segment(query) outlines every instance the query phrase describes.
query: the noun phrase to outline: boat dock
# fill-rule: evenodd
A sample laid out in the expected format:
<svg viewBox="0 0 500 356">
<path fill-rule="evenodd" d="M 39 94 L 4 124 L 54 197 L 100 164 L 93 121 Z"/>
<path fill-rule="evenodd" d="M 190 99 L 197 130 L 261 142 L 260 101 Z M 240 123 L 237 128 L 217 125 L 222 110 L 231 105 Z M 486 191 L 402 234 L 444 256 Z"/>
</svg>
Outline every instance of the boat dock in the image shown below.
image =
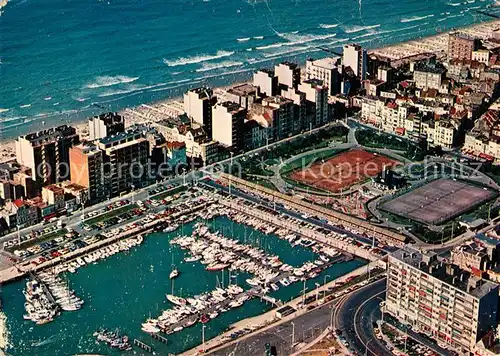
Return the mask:
<svg viewBox="0 0 500 356">
<path fill-rule="evenodd" d="M 322 233 L 309 228 L 300 226 L 281 219 L 277 216 L 272 215 L 266 212 L 244 205 L 232 201 L 228 201 L 224 199 L 220 199 L 219 204 L 241 213 L 245 215 L 253 217 L 278 227 L 287 229 L 299 235 L 328 246 L 331 246 L 337 249 L 370 261 L 377 260 L 381 257 L 374 255 L 369 251 L 345 242 L 327 237 L 326 235 Z"/>
<path fill-rule="evenodd" d="M 42 288 L 47 298 L 52 304 L 57 306 L 58 308 L 59 306 L 48 287 L 46 285 L 35 273 L 29 272 L 29 277 L 37 282 Z"/>
<path fill-rule="evenodd" d="M 150 353 L 153 353 L 153 348 L 150 346 L 136 339 L 133 340 L 133 345 L 134 345 Z"/>
<path fill-rule="evenodd" d="M 187 315 L 175 323 L 161 329 L 161 332 L 168 334 L 174 333 L 177 328 L 181 327 L 183 328 L 192 325 L 199 320 L 202 315 L 207 315 L 228 307 L 231 302 L 243 298 L 250 300 L 254 298 L 259 298 L 266 302 L 273 304 L 274 307 L 279 307 L 283 305 L 281 301 L 267 295 L 263 287 L 255 287 L 233 296 L 221 302 L 215 303 L 209 307 L 196 313 L 197 314 Z M 342 255 L 335 258 L 321 266 L 318 266 L 319 269 L 323 270 L 337 263 L 349 261 L 354 258 L 350 255 Z M 269 281 L 269 284 L 277 282 L 294 274 L 291 271 L 289 272 L 284 272 Z"/>
</svg>

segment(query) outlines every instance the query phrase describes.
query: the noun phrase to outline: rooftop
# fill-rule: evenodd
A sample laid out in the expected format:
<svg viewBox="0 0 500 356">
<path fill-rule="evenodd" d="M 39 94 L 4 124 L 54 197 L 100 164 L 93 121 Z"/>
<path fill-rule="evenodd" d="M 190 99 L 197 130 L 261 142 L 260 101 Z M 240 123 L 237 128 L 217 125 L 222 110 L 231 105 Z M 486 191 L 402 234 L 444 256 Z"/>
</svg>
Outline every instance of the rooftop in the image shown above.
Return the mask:
<svg viewBox="0 0 500 356">
<path fill-rule="evenodd" d="M 479 278 L 466 271 L 460 270 L 457 266 L 449 264 L 440 259 L 436 253 L 432 252 L 422 252 L 406 245 L 405 247 L 392 253 L 390 256 L 427 274 L 430 275 L 448 285 L 472 296 L 476 298 L 481 298 L 489 293 L 493 290 L 498 288 L 498 284 Z"/>
<path fill-rule="evenodd" d="M 315 66 L 327 69 L 333 69 L 337 68 L 337 63 L 339 59 L 339 57 L 329 57 L 320 59 L 317 60 L 309 59 L 312 63 Z"/>
<path fill-rule="evenodd" d="M 245 84 L 237 85 L 227 90 L 228 93 L 234 94 L 240 96 L 247 96 L 256 93 L 257 89 L 256 87 L 251 84 L 247 83 L 243 83 Z"/>
</svg>

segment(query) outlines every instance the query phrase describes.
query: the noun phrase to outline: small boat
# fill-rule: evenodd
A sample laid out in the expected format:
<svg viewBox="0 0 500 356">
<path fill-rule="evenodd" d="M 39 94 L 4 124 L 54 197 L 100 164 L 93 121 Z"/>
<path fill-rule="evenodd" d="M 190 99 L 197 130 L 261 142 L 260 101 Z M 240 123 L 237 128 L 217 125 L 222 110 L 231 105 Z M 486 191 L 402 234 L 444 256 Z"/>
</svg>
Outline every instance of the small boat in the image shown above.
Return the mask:
<svg viewBox="0 0 500 356">
<path fill-rule="evenodd" d="M 183 328 L 182 326 L 179 326 L 173 329 L 174 332 L 178 332 L 184 329 Z"/>
<path fill-rule="evenodd" d="M 210 319 L 207 315 L 203 314 L 200 318 L 200 322 L 204 324 L 208 322 Z"/>
<path fill-rule="evenodd" d="M 201 259 L 201 256 L 190 256 L 192 257 L 188 257 L 184 258 L 184 261 L 187 262 L 193 262 L 197 261 Z"/>
<path fill-rule="evenodd" d="M 279 286 L 277 284 L 273 283 L 270 284 L 270 285 L 273 290 L 274 291 L 275 291 L 279 290 Z"/>
<path fill-rule="evenodd" d="M 179 272 L 178 269 L 173 269 L 170 274 L 169 277 L 171 279 L 173 279 L 179 276 Z"/>
</svg>

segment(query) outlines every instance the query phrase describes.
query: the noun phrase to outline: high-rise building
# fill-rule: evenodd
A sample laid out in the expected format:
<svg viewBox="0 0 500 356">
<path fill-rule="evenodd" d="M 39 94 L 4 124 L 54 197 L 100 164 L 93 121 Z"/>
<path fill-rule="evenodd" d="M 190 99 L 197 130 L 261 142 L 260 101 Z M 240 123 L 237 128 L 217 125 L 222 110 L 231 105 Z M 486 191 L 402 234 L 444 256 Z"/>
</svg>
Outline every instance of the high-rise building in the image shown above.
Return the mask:
<svg viewBox="0 0 500 356">
<path fill-rule="evenodd" d="M 278 79 L 275 75 L 274 70 L 262 69 L 253 74 L 253 85 L 259 88 L 259 94 L 263 94 L 265 96 L 272 96 L 277 94 L 278 90 Z"/>
<path fill-rule="evenodd" d="M 243 147 L 243 126 L 247 111 L 236 103 L 228 102 L 222 102 L 224 103 L 219 103 L 213 107 L 213 123 L 214 121 L 213 139 L 225 146 L 240 149 Z"/>
<path fill-rule="evenodd" d="M 295 116 L 294 104 L 292 100 L 287 99 L 281 96 L 272 96 L 272 97 L 263 98 L 262 105 L 265 106 L 276 109 L 274 113 L 275 115 L 273 122 L 274 134 L 274 139 L 279 140 L 283 139 L 292 135 L 294 126 L 294 122 L 297 118 Z"/>
<path fill-rule="evenodd" d="M 89 138 L 91 141 L 102 138 L 108 136 L 114 135 L 125 130 L 124 118 L 116 112 L 109 112 L 91 118 L 88 120 L 89 130 Z"/>
<path fill-rule="evenodd" d="M 307 118 L 311 118 L 305 121 L 306 126 L 302 129 L 308 129 L 322 125 L 326 123 L 330 120 L 331 115 L 329 111 L 328 98 L 328 88 L 324 86 L 322 81 L 314 79 L 304 81 L 300 84 L 298 90 L 306 94 L 306 104 Z"/>
<path fill-rule="evenodd" d="M 367 55 L 366 49 L 364 49 L 360 46 L 356 44 L 350 44 L 344 46 L 342 63 L 344 67 L 350 67 L 356 76 L 362 80 L 366 80 Z"/>
<path fill-rule="evenodd" d="M 278 80 L 278 84 L 285 87 L 292 88 L 297 88 L 300 81 L 301 72 L 300 68 L 297 64 L 288 62 L 284 62 L 275 66 L 274 72 Z"/>
<path fill-rule="evenodd" d="M 125 132 L 103 138 L 97 141 L 97 145 L 103 152 L 104 168 L 103 173 L 108 192 L 112 196 L 116 196 L 123 192 L 140 188 L 149 184 L 149 180 L 153 180 L 157 177 L 151 174 L 149 164 L 148 166 L 149 143 L 144 136 L 144 132 L 141 130 L 130 129 Z"/>
<path fill-rule="evenodd" d="M 70 182 L 87 189 L 87 202 L 91 204 L 101 201 L 107 196 L 105 180 L 103 176 L 103 152 L 98 148 L 96 144 L 90 143 L 86 143 L 72 147 L 69 151 L 71 172 Z"/>
<path fill-rule="evenodd" d="M 16 158 L 19 163 L 31 169 L 32 178 L 36 181 L 38 185 L 46 185 L 61 182 L 69 177 L 69 149 L 79 142 L 79 137 L 74 127 L 63 125 L 58 127 L 52 128 L 21 136 L 16 139 Z"/>
<path fill-rule="evenodd" d="M 497 326 L 499 291 L 498 284 L 482 279 L 440 259 L 434 252 L 423 253 L 410 247 L 406 247 L 393 253 L 388 257 L 387 288 L 385 310 L 403 323 L 408 324 L 415 330 L 423 332 L 437 340 L 449 345 L 462 354 L 473 349 L 474 345 L 492 328 Z"/>
<path fill-rule="evenodd" d="M 198 87 L 190 90 L 184 94 L 184 109 L 189 119 L 203 126 L 204 130 L 209 140 L 212 136 L 212 107 L 217 103 L 217 97 L 213 93 L 213 89 L 206 87 Z"/>
<path fill-rule="evenodd" d="M 234 102 L 238 104 L 245 109 L 250 110 L 257 97 L 258 88 L 248 83 L 237 85 L 227 90 L 227 91 L 224 97 L 225 101 L 229 101 Z"/>
<path fill-rule="evenodd" d="M 305 128 L 309 128 L 309 123 L 305 124 L 306 116 L 306 94 L 296 89 L 292 88 L 288 88 L 287 90 L 282 90 L 281 95 L 285 98 L 292 100 L 294 104 L 294 118 L 295 118 L 293 122 L 292 131 L 294 134 L 298 133 Z"/>
<path fill-rule="evenodd" d="M 476 51 L 480 46 L 480 40 L 463 33 L 456 32 L 449 34 L 448 39 L 448 59 L 460 59 L 471 60 L 473 51 Z"/>
<path fill-rule="evenodd" d="M 326 86 L 328 86 L 330 95 L 337 95 L 340 91 L 340 76 L 338 66 L 340 59 L 339 57 L 334 57 L 332 58 L 325 58 L 317 60 L 309 59 L 306 62 L 306 79 L 315 79 L 322 80 Z"/>
</svg>

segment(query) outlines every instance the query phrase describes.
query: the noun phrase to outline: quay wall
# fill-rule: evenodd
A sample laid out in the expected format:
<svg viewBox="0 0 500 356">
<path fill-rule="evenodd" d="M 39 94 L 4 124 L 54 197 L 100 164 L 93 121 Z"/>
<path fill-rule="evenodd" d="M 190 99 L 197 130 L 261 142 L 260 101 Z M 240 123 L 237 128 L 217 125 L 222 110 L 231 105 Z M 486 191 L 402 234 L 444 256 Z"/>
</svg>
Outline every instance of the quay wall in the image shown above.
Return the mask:
<svg viewBox="0 0 500 356">
<path fill-rule="evenodd" d="M 403 246 L 407 239 L 405 236 L 381 227 L 373 225 L 361 219 L 357 218 L 314 204 L 275 191 L 257 184 L 247 181 L 226 173 L 221 173 L 219 179 L 227 184 L 246 189 L 257 193 L 262 196 L 269 197 L 273 200 L 276 200 L 304 212 L 324 218 L 336 224 L 351 226 L 384 241 L 390 242 L 399 246 Z"/>
<path fill-rule="evenodd" d="M 143 224 L 140 226 L 118 234 L 77 250 L 73 251 L 37 265 L 32 264 L 33 259 L 22 262 L 22 263 L 4 270 L 0 271 L 0 283 L 4 283 L 21 278 L 28 273 L 35 273 L 43 270 L 74 259 L 100 248 L 111 244 L 123 239 L 129 238 L 139 234 L 146 234 L 152 232 L 155 226 L 177 217 L 197 211 L 213 203 L 207 202 L 193 207 L 186 211 L 174 213 L 164 218 L 157 219 L 152 222 Z"/>
</svg>

